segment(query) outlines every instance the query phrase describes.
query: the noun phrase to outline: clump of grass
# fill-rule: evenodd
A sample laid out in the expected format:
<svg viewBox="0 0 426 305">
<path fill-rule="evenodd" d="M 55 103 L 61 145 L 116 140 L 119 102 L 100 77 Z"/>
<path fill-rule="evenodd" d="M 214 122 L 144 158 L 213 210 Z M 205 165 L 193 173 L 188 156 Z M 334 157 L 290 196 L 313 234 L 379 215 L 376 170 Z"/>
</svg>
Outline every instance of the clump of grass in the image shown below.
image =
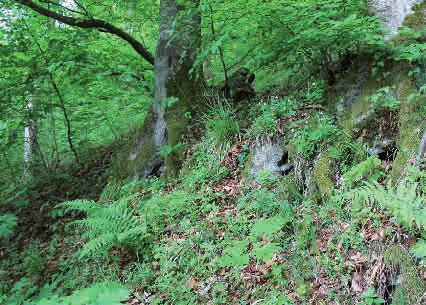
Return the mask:
<svg viewBox="0 0 426 305">
<path fill-rule="evenodd" d="M 230 142 L 234 137 L 240 133 L 240 127 L 230 106 L 227 102 L 222 100 L 218 100 L 208 111 L 205 116 L 207 134 L 217 143 Z"/>
</svg>

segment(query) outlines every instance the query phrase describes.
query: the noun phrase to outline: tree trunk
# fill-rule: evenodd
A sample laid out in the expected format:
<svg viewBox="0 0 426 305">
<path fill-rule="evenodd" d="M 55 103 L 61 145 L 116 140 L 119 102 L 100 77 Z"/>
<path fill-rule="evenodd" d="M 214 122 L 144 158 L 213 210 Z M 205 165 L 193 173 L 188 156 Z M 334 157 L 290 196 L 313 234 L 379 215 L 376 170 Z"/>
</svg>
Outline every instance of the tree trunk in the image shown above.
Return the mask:
<svg viewBox="0 0 426 305">
<path fill-rule="evenodd" d="M 136 175 L 143 177 L 164 173 L 175 176 L 179 169 L 183 155 L 182 149 L 176 148 L 177 144 L 182 142 L 182 136 L 187 130 L 189 124 L 190 114 L 196 110 L 200 101 L 202 78 L 190 73 L 194 63 L 197 49 L 200 45 L 201 39 L 201 18 L 198 12 L 198 0 L 192 1 L 193 7 L 189 8 L 177 5 L 176 0 L 161 0 L 160 6 L 159 36 L 154 67 L 154 84 L 155 88 L 154 97 L 154 104 L 151 112 L 148 116 L 143 127 L 135 150 L 131 155 L 130 159 L 136 161 L 133 165 Z M 174 148 L 171 153 L 163 159 L 158 154 L 158 150 L 164 145 Z M 179 12 L 184 16 L 178 20 L 177 26 L 173 28 Z M 167 105 L 170 97 L 178 99 L 171 105 Z"/>
<path fill-rule="evenodd" d="M 30 178 L 30 171 L 31 163 L 33 156 L 33 145 L 35 141 L 36 131 L 36 126 L 34 121 L 32 118 L 32 114 L 33 106 L 32 102 L 27 102 L 26 109 L 28 113 L 28 120 L 27 125 L 24 129 L 24 142 L 23 163 L 24 167 L 23 174 L 23 180 L 26 181 Z"/>
</svg>

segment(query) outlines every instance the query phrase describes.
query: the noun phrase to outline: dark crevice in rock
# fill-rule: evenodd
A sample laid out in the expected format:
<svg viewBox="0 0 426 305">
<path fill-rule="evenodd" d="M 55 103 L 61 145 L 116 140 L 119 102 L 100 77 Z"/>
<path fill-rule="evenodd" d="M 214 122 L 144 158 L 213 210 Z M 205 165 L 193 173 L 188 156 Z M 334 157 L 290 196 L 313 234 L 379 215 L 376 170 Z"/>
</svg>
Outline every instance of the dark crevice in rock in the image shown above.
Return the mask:
<svg viewBox="0 0 426 305">
<path fill-rule="evenodd" d="M 289 157 L 288 151 L 284 151 L 280 161 L 279 161 L 277 165 L 281 170 L 281 175 L 284 176 L 288 175 L 293 169 L 294 167 L 292 163 L 290 162 Z"/>
<path fill-rule="evenodd" d="M 278 163 L 277 165 L 280 167 L 288 163 L 289 162 L 288 151 L 284 151 L 284 152 L 281 159 Z"/>
<path fill-rule="evenodd" d="M 384 149 L 381 149 L 377 154 L 379 159 L 384 162 L 392 162 L 395 160 L 397 152 L 397 148 L 395 146 L 391 146 Z"/>
<path fill-rule="evenodd" d="M 371 152 L 379 158 L 383 163 L 390 164 L 394 161 L 397 155 L 398 151 L 395 141 L 384 139 L 386 140 L 382 140 L 382 142 L 375 146 L 375 147 Z"/>
</svg>

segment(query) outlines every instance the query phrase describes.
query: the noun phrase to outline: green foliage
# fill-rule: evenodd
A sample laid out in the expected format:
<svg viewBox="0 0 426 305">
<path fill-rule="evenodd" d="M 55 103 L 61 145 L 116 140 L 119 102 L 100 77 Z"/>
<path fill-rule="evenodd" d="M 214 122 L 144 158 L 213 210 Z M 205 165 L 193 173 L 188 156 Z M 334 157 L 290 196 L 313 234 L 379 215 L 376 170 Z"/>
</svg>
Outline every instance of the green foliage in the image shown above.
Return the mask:
<svg viewBox="0 0 426 305">
<path fill-rule="evenodd" d="M 89 287 L 76 291 L 71 296 L 65 296 L 51 295 L 47 297 L 40 298 L 39 296 L 38 301 L 26 303 L 29 305 L 118 305 L 129 296 L 129 290 L 119 284 L 108 282 L 94 284 Z"/>
<path fill-rule="evenodd" d="M 287 219 L 280 216 L 276 216 L 268 219 L 261 219 L 256 221 L 253 226 L 251 233 L 253 237 L 260 237 L 265 236 L 271 238 L 274 234 L 275 233 L 282 229 L 283 226 L 291 220 Z"/>
<path fill-rule="evenodd" d="M 211 108 L 205 116 L 206 125 L 206 129 L 208 134 L 217 144 L 231 141 L 235 135 L 238 135 L 240 131 L 240 128 L 235 116 L 232 112 L 230 105 L 225 101 L 219 101 L 215 106 Z"/>
<path fill-rule="evenodd" d="M 409 229 L 414 229 L 416 228 L 424 233 L 426 226 L 426 211 L 425 198 L 421 190 L 418 180 L 420 173 L 412 168 L 409 175 L 399 181 L 394 189 L 390 180 L 385 187 L 377 182 L 365 182 L 364 185 L 347 192 L 344 198 L 353 200 L 356 203 L 361 203 L 372 206 L 376 204 L 390 211 L 396 222 Z M 421 238 L 418 243 L 413 248 L 413 253 L 420 258 L 424 259 L 426 251 L 426 242 Z"/>
<path fill-rule="evenodd" d="M 412 62 L 421 61 L 425 60 L 426 56 L 425 54 L 426 52 L 426 47 L 424 43 L 402 43 L 404 44 L 399 44 L 394 46 L 392 50 L 393 52 L 393 58 L 400 61 L 405 60 Z"/>
<path fill-rule="evenodd" d="M 367 159 L 357 164 L 352 167 L 345 173 L 344 173 L 343 177 L 345 184 L 349 187 L 361 181 L 365 178 L 368 178 L 372 180 L 376 180 L 380 177 L 381 173 L 381 161 L 376 156 L 372 156 Z"/>
<path fill-rule="evenodd" d="M 364 300 L 358 304 L 367 305 L 382 304 L 386 302 L 381 298 L 378 297 L 373 287 L 369 287 L 365 293 L 363 294 L 363 298 Z"/>
<path fill-rule="evenodd" d="M 0 238 L 8 237 L 12 236 L 14 232 L 14 228 L 16 227 L 17 223 L 17 217 L 13 214 L 3 214 L 5 215 L 0 215 Z"/>
<path fill-rule="evenodd" d="M 282 62 L 286 65 L 292 65 L 293 74 L 297 73 L 299 77 L 308 76 L 317 71 L 333 82 L 334 74 L 338 73 L 338 62 L 347 54 L 365 51 L 381 50 L 385 46 L 379 26 L 374 18 L 368 15 L 365 1 L 357 0 L 347 2 L 335 1 L 273 1 L 278 5 L 263 4 L 264 16 L 269 19 L 262 19 L 262 24 L 269 25 L 272 30 L 269 34 L 270 46 L 266 49 L 262 63 L 276 65 L 277 61 Z M 298 74 L 301 70 L 307 73 Z"/>
<path fill-rule="evenodd" d="M 31 281 L 31 280 L 25 277 L 23 277 L 16 281 L 11 289 L 12 290 L 8 291 L 8 295 L 2 295 L 0 292 L 0 301 L 5 302 L 6 305 L 20 305 L 34 293 L 37 289 L 37 288 Z"/>
<path fill-rule="evenodd" d="M 411 176 L 403 179 L 398 183 L 395 190 L 394 190 L 390 181 L 385 187 L 375 181 L 369 182 L 365 182 L 363 186 L 350 191 L 346 195 L 346 197 L 358 202 L 363 202 L 369 205 L 379 204 L 380 206 L 389 210 L 392 214 L 397 222 L 408 228 L 412 228 L 416 227 L 420 229 L 425 227 L 426 223 L 426 215 L 425 198 L 418 193 L 418 189 L 419 185 L 415 177 Z"/>
<path fill-rule="evenodd" d="M 382 107 L 388 108 L 392 110 L 398 110 L 400 102 L 394 97 L 393 96 L 393 91 L 394 90 L 389 87 L 386 87 L 379 89 L 375 94 L 371 96 L 369 100 L 371 104 L 370 105 L 370 110 L 368 110 L 372 113 L 379 108 Z"/>
<path fill-rule="evenodd" d="M 167 145 L 165 145 L 161 146 L 158 152 L 159 155 L 163 157 L 165 157 L 169 156 L 174 152 L 181 149 L 186 147 L 187 146 L 183 143 L 179 143 L 173 146 Z"/>
<path fill-rule="evenodd" d="M 276 134 L 278 130 L 280 124 L 280 120 L 285 121 L 296 113 L 297 104 L 295 100 L 292 98 L 279 99 L 273 97 L 266 103 L 263 102 L 255 106 L 252 116 L 254 117 L 254 122 L 251 127 L 249 131 L 249 135 L 259 135 L 266 134 L 272 136 Z"/>
<path fill-rule="evenodd" d="M 248 263 L 249 259 L 249 255 L 245 253 L 248 247 L 249 241 L 247 240 L 240 241 L 234 242 L 226 247 L 223 251 L 221 258 L 220 256 L 219 265 L 226 267 L 228 266 L 241 267 Z"/>
<path fill-rule="evenodd" d="M 65 212 L 74 211 L 83 212 L 87 215 L 85 219 L 74 221 L 70 224 L 85 228 L 84 237 L 88 240 L 80 254 L 81 257 L 90 256 L 99 256 L 106 255 L 108 250 L 113 246 L 117 246 L 133 248 L 137 248 L 138 244 L 134 241 L 143 239 L 147 233 L 145 219 L 139 215 L 135 209 L 131 207 L 132 198 L 125 197 L 116 201 L 111 204 L 105 205 L 86 200 L 77 200 L 60 204 L 57 208 L 64 208 Z"/>
<path fill-rule="evenodd" d="M 308 158 L 311 158 L 316 151 L 321 151 L 326 145 L 331 143 L 334 138 L 339 134 L 339 128 L 330 121 L 332 120 L 328 117 L 322 117 L 317 114 L 308 125 L 304 125 L 298 132 L 295 140 L 295 144 L 299 153 Z"/>
<path fill-rule="evenodd" d="M 29 249 L 29 251 L 26 251 L 22 254 L 24 254 L 23 260 L 22 267 L 21 267 L 27 275 L 28 277 L 33 278 L 41 275 L 46 266 L 47 260 L 40 251 L 37 247 L 38 246 L 34 244 L 33 249 Z"/>
</svg>

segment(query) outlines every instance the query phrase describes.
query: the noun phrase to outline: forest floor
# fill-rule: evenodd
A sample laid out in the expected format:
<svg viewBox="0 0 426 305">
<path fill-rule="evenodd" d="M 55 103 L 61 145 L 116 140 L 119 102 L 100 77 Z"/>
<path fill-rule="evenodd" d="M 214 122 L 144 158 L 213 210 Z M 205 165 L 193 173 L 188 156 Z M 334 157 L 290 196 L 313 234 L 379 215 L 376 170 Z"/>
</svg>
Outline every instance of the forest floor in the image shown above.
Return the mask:
<svg viewBox="0 0 426 305">
<path fill-rule="evenodd" d="M 420 229 L 400 222 L 382 200 L 392 198 L 413 204 L 420 199 L 418 181 L 425 178 L 417 172 L 412 180 L 404 180 L 404 186 L 415 185 L 398 193 L 385 187 L 392 172 L 392 161 L 362 154 L 358 159 L 346 154 L 356 154 L 351 136 L 345 139 L 333 121 L 318 119 L 315 107 L 294 109 L 290 106 L 273 122 L 278 133 L 287 135 L 290 161 L 294 163 L 294 169 L 278 176 L 262 170 L 254 176 L 252 163 L 258 136 L 254 131 L 259 127 L 269 128 L 268 121 L 261 122 L 287 99 L 261 96 L 253 102 L 232 107 L 227 104 L 217 105 L 226 110 L 207 118 L 206 127 L 194 130 L 180 177 L 175 179 L 155 178 L 139 181 L 111 179 L 113 160 L 122 147 L 116 144 L 90 152 L 84 167 L 70 167 L 47 179 L 42 179 L 31 186 L 32 204 L 20 209 L 17 237 L 0 246 L 3 304 L 18 304 L 25 299 L 32 299 L 31 304 L 84 304 L 85 297 L 99 298 L 98 304 L 115 304 L 113 296 L 130 295 L 127 304 L 420 304 L 425 288 L 426 273 L 422 261 L 415 259 L 410 249 L 421 239 Z M 324 152 L 339 147 L 343 153 L 333 159 L 335 166 L 331 171 L 328 165 L 319 171 L 315 169 L 320 163 L 318 147 Z M 74 301 L 58 296 L 73 293 Z M 324 191 L 325 178 L 333 184 Z M 254 116 L 254 125 L 245 119 L 248 115 Z M 101 299 L 106 287 L 110 299 Z M 76 199 L 68 204 L 56 206 L 57 203 Z M 97 283 L 107 285 L 83 289 Z M 323 130 L 323 134 L 312 136 L 318 130 Z M 313 185 L 307 178 L 315 179 Z M 373 188 L 378 194 L 375 198 Z"/>
</svg>

